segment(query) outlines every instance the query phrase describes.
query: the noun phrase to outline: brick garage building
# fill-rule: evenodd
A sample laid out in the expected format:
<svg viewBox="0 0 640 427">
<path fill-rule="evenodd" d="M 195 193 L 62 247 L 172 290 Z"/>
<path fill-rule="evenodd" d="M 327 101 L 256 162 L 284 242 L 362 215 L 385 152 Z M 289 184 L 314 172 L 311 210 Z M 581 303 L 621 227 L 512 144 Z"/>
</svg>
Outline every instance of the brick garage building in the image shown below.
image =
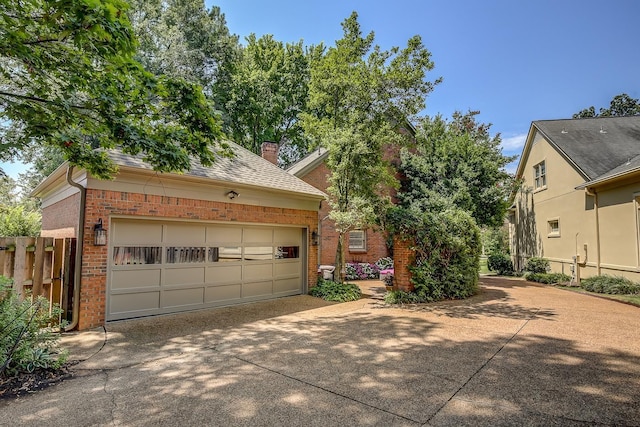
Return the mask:
<svg viewBox="0 0 640 427">
<path fill-rule="evenodd" d="M 233 143 L 236 156 L 232 159 L 221 159 L 211 167 L 195 166 L 185 174 L 156 173 L 142 159 L 115 152 L 109 154 L 120 169 L 113 181 L 100 181 L 83 170 L 73 170 L 64 164 L 33 191 L 43 202 L 43 236 L 72 237 L 83 236 L 78 245 L 81 250 L 78 308 L 75 319 L 80 330 L 100 326 L 108 321 L 243 303 L 304 293 L 315 284 L 319 247 L 312 245 L 311 236 L 318 226 L 318 209 L 325 196 L 323 192 Z M 96 245 L 94 229 L 100 222 L 106 233 L 105 245 Z"/>
</svg>

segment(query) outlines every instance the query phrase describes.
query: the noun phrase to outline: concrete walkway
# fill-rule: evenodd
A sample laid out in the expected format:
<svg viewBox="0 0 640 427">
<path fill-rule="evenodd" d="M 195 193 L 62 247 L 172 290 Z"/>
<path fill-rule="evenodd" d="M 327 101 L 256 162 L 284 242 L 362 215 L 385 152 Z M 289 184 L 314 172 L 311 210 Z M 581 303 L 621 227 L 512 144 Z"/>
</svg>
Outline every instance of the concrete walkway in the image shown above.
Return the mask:
<svg viewBox="0 0 640 427">
<path fill-rule="evenodd" d="M 201 425 L 224 426 L 328 426 L 591 425 L 640 425 L 640 308 L 517 280 L 482 278 L 482 293 L 468 300 L 389 309 L 378 299 L 367 298 L 353 303 L 331 304 L 305 295 L 243 306 L 109 324 L 105 329 L 68 335 L 64 338 L 76 359 L 84 360 L 74 367 L 74 377 L 48 389 L 17 399 L 0 401 L 0 426 L 98 426 Z"/>
</svg>

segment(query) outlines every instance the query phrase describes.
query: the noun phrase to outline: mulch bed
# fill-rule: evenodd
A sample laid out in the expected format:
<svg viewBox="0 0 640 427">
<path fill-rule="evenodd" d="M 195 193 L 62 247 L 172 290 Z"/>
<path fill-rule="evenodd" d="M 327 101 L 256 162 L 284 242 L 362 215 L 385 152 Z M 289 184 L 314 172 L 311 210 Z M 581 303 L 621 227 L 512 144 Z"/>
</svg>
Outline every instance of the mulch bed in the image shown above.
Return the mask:
<svg viewBox="0 0 640 427">
<path fill-rule="evenodd" d="M 74 363 L 67 363 L 62 368 L 55 370 L 38 369 L 32 373 L 21 373 L 15 376 L 9 377 L 0 376 L 0 400 L 18 397 L 41 390 L 55 384 L 59 383 L 73 375 L 70 368 Z"/>
</svg>

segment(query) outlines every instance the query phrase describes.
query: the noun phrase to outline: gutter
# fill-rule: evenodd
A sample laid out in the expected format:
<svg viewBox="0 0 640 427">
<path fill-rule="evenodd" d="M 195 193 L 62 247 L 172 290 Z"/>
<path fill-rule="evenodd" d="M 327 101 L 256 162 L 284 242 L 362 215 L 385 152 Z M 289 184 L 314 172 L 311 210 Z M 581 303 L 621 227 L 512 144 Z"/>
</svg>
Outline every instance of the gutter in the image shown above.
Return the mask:
<svg viewBox="0 0 640 427">
<path fill-rule="evenodd" d="M 86 192 L 86 188 L 71 179 L 72 177 L 74 166 L 70 164 L 67 169 L 66 176 L 67 183 L 73 187 L 78 188 L 80 192 L 80 207 L 78 225 L 77 239 L 74 269 L 74 286 L 73 295 L 72 318 L 71 323 L 64 328 L 64 332 L 70 331 L 76 328 L 79 322 L 80 294 L 80 290 L 82 266 L 82 260 L 84 233 L 85 212 Z"/>
<path fill-rule="evenodd" d="M 600 238 L 599 216 L 598 203 L 598 195 L 595 189 L 589 187 L 585 187 L 585 191 L 587 195 L 595 197 L 594 198 L 595 223 L 596 227 L 596 266 L 597 270 L 596 274 L 599 275 L 601 274 L 601 267 Z"/>
</svg>

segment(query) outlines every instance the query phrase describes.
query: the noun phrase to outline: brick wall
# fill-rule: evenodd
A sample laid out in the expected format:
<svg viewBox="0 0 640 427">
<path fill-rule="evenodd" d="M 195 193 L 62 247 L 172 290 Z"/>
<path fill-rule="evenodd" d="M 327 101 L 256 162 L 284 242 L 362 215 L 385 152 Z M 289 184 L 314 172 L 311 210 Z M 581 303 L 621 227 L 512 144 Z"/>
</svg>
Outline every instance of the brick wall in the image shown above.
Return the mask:
<svg viewBox="0 0 640 427">
<path fill-rule="evenodd" d="M 243 205 L 239 204 L 150 195 L 100 190 L 87 189 L 85 232 L 82 268 L 79 329 L 87 329 L 103 325 L 105 321 L 106 301 L 106 282 L 108 255 L 108 246 L 93 246 L 93 226 L 101 217 L 105 230 L 109 228 L 109 215 L 120 215 L 183 219 L 188 220 L 233 221 L 239 222 L 296 225 L 314 230 L 318 219 L 317 212 L 312 211 Z M 311 246 L 308 252 L 308 287 L 316 285 L 317 247 Z"/>
<path fill-rule="evenodd" d="M 338 241 L 338 233 L 336 232 L 334 222 L 327 218 L 330 209 L 327 201 L 323 201 L 319 214 L 321 222 L 319 230 L 320 237 L 320 264 L 325 265 L 334 265 Z M 345 252 L 345 258 L 346 262 L 375 262 L 380 258 L 389 256 L 386 244 L 386 237 L 384 233 L 377 232 L 372 229 L 366 230 L 367 247 L 367 251 L 355 251 L 351 252 L 347 249 Z M 324 163 L 322 163 L 302 178 L 302 180 L 326 193 L 330 172 Z M 345 245 L 348 245 L 348 236 L 345 236 Z"/>
<path fill-rule="evenodd" d="M 408 292 L 413 291 L 414 287 L 410 280 L 411 280 L 411 274 L 408 268 L 411 264 L 414 257 L 414 253 L 410 248 L 410 242 L 406 240 L 395 237 L 393 238 L 394 245 L 394 288 Z"/>
<path fill-rule="evenodd" d="M 80 192 L 58 202 L 46 207 L 42 211 L 42 237 L 50 237 L 59 238 L 76 237 L 79 217 Z"/>
</svg>

